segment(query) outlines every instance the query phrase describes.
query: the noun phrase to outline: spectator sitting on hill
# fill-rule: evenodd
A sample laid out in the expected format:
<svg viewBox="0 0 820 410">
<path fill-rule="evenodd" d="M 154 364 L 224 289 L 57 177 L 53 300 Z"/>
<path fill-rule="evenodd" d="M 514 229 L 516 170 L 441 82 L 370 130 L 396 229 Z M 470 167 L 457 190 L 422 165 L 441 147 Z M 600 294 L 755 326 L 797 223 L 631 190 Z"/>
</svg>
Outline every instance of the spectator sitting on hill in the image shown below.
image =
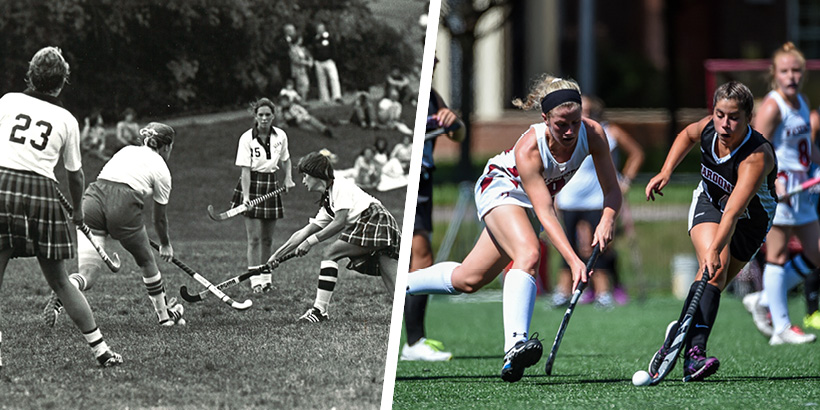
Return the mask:
<svg viewBox="0 0 820 410">
<path fill-rule="evenodd" d="M 353 112 L 350 119 L 350 122 L 359 126 L 362 128 L 375 128 L 377 120 L 374 107 L 371 100 L 370 94 L 366 91 L 358 91 L 354 99 L 353 106 Z"/>
<path fill-rule="evenodd" d="M 399 143 L 396 144 L 390 154 L 390 160 L 397 160 L 405 173 L 409 173 L 410 163 L 411 163 L 413 147 L 412 146 L 412 140 L 410 136 L 404 135 Z"/>
<path fill-rule="evenodd" d="M 386 78 L 384 92 L 385 97 L 395 90 L 399 93 L 396 99 L 399 103 L 405 103 L 408 99 L 411 100 L 411 104 L 415 105 L 412 99 L 414 95 L 410 87 L 410 80 L 406 75 L 402 73 L 400 67 L 393 67 L 393 68 Z"/>
<path fill-rule="evenodd" d="M 117 149 L 130 145 L 141 146 L 142 144 L 142 138 L 139 134 L 139 125 L 135 122 L 136 115 L 136 111 L 129 107 L 124 110 L 123 115 L 123 120 L 119 121 L 116 126 L 116 139 L 120 145 Z"/>
<path fill-rule="evenodd" d="M 102 115 L 99 111 L 94 111 L 89 117 L 85 117 L 83 129 L 81 133 L 81 146 L 82 152 L 103 160 L 107 160 L 111 158 L 104 153 L 106 145 L 106 132 Z M 91 122 L 93 118 L 94 123 Z"/>
<path fill-rule="evenodd" d="M 279 95 L 287 97 L 292 103 L 301 103 L 302 99 L 298 92 L 296 91 L 293 79 L 292 78 L 288 78 L 285 83 L 285 87 L 280 91 Z"/>
<path fill-rule="evenodd" d="M 394 129 L 406 135 L 412 135 L 413 131 L 406 125 L 400 122 L 402 107 L 399 101 L 399 92 L 397 89 L 393 89 L 379 101 L 377 117 L 379 126 L 386 129 Z"/>
<path fill-rule="evenodd" d="M 324 124 L 309 113 L 307 109 L 297 103 L 293 102 L 286 96 L 280 94 L 279 99 L 279 103 L 281 110 L 281 118 L 288 126 L 300 128 L 311 131 L 317 131 L 330 138 L 333 138 L 333 134 L 329 127 Z"/>
<path fill-rule="evenodd" d="M 374 158 L 381 168 L 388 162 L 390 152 L 388 146 L 388 141 L 384 137 L 378 136 L 374 143 Z"/>
<path fill-rule="evenodd" d="M 375 159 L 375 150 L 371 147 L 365 147 L 356 159 L 354 163 L 355 175 L 355 181 L 358 186 L 362 188 L 375 188 L 378 184 L 381 177 L 381 167 Z"/>
</svg>

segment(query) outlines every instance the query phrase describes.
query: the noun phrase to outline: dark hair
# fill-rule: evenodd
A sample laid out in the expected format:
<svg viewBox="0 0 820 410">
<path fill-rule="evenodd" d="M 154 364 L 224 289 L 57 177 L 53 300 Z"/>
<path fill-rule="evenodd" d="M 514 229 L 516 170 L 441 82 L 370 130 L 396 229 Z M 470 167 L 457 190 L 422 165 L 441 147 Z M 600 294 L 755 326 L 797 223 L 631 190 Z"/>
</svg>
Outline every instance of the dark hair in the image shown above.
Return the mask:
<svg viewBox="0 0 820 410">
<path fill-rule="evenodd" d="M 165 124 L 156 122 L 151 122 L 139 131 L 140 135 L 144 137 L 144 144 L 150 148 L 156 150 L 164 146 L 172 144 L 175 136 L 175 130 L 171 127 Z"/>
<path fill-rule="evenodd" d="M 27 85 L 34 90 L 43 93 L 51 93 L 60 89 L 67 83 L 70 72 L 69 64 L 65 60 L 60 49 L 56 47 L 44 47 L 37 52 L 31 59 L 25 80 Z"/>
<path fill-rule="evenodd" d="M 254 115 L 256 114 L 261 107 L 269 107 L 273 113 L 275 110 L 275 106 L 273 102 L 269 99 L 267 98 L 261 98 L 252 104 L 253 111 Z"/>
<path fill-rule="evenodd" d="M 301 158 L 297 164 L 297 168 L 299 172 L 327 181 L 332 181 L 334 177 L 333 167 L 329 157 L 319 152 L 311 152 Z"/>
<path fill-rule="evenodd" d="M 378 152 L 385 152 L 388 150 L 388 146 L 389 146 L 388 142 L 385 138 L 380 136 L 381 137 L 377 137 L 374 143 L 375 151 Z M 383 144 L 384 151 L 380 150 L 380 144 Z"/>
<path fill-rule="evenodd" d="M 737 81 L 730 81 L 718 87 L 714 94 L 713 103 L 714 108 L 719 100 L 726 99 L 735 101 L 745 113 L 747 120 L 750 120 L 752 116 L 754 105 L 754 98 L 752 93 L 747 86 Z"/>
<path fill-rule="evenodd" d="M 128 107 L 123 111 L 122 116 L 123 120 L 124 119 L 129 115 L 136 117 L 136 112 L 133 108 L 129 107 Z"/>
</svg>

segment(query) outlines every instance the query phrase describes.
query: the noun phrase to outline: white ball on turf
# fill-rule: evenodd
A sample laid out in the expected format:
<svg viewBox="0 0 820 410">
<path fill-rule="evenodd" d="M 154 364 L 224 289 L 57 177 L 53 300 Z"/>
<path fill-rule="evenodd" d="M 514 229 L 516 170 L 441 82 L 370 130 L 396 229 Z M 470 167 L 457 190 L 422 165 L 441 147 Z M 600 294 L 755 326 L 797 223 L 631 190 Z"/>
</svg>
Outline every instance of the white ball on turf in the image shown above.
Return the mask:
<svg viewBox="0 0 820 410">
<path fill-rule="evenodd" d="M 651 381 L 651 377 L 648 372 L 643 370 L 638 370 L 640 371 L 635 372 L 632 377 L 632 381 L 633 385 L 638 386 L 645 386 L 649 385 Z"/>
</svg>

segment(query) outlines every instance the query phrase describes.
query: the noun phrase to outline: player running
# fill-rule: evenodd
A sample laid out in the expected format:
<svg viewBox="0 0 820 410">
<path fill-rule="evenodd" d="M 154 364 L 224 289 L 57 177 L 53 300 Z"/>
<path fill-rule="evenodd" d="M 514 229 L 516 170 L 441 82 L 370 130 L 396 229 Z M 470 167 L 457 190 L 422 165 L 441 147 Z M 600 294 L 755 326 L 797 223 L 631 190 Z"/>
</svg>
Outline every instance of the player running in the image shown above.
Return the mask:
<svg viewBox="0 0 820 410">
<path fill-rule="evenodd" d="M 109 238 L 116 240 L 132 255 L 142 272 L 143 280 L 160 325 L 185 324 L 182 305 L 177 303 L 175 297 L 167 302 L 164 283 L 156 262 L 143 221 L 144 198 L 150 197 L 154 200 L 153 209 L 154 226 L 160 241 L 160 257 L 169 263 L 173 256 L 173 249 L 170 243 L 167 210 L 171 189 L 171 175 L 167 164 L 172 150 L 175 133 L 174 128 L 161 123 L 153 122 L 138 131 L 144 139 L 144 146 L 127 146 L 118 151 L 103 167 L 96 181 L 90 184 L 85 192 L 82 210 L 95 242 L 108 249 L 111 245 Z M 82 292 L 91 289 L 100 273 L 108 268 L 89 240 L 85 235 L 78 235 L 79 273 L 71 274 L 68 281 Z M 58 294 L 52 294 L 43 311 L 44 321 L 48 327 L 54 326 L 63 306 Z"/>
<path fill-rule="evenodd" d="M 329 320 L 328 308 L 338 277 L 338 261 L 346 257 L 351 260 L 347 267 L 372 276 L 381 276 L 389 294 L 393 295 L 397 270 L 398 249 L 401 235 L 397 222 L 387 209 L 379 201 L 362 190 L 351 180 L 334 178 L 332 164 L 327 156 L 319 152 L 312 152 L 301 158 L 297 166 L 298 170 L 304 174 L 302 182 L 310 192 L 322 192 L 319 212 L 307 225 L 293 234 L 269 259 L 269 264 L 293 251 L 299 256 L 308 253 L 313 246 L 340 233 L 337 239 L 324 249 L 320 269 L 317 294 L 314 304 L 298 320 L 313 323 Z"/>
<path fill-rule="evenodd" d="M 515 100 L 514 104 L 522 109 L 541 108 L 543 122 L 534 124 L 519 138 L 514 147 L 490 159 L 475 187 L 475 198 L 479 217 L 486 225 L 473 249 L 461 264 L 454 262 L 439 263 L 408 275 L 408 295 L 473 293 L 492 281 L 512 259 L 512 268 L 507 272 L 503 289 L 504 349 L 505 353 L 501 376 L 504 381 L 513 382 L 520 380 L 526 368 L 538 362 L 544 349 L 535 336 L 528 339 L 536 292 L 535 274 L 540 261 L 540 242 L 530 222 L 530 215 L 533 210 L 550 240 L 571 267 L 574 289 L 581 282 L 587 282 L 586 265 L 573 250 L 555 212 L 553 198 L 563 187 L 588 155 L 592 155 L 598 179 L 604 194 L 602 215 L 593 235 L 591 246 L 605 247 L 612 240 L 615 218 L 621 206 L 622 198 L 604 131 L 596 121 L 582 117 L 580 88 L 574 81 L 543 75 L 525 101 Z"/>
<path fill-rule="evenodd" d="M 699 143 L 701 148 L 701 182 L 694 191 L 688 219 L 689 233 L 699 261 L 699 271 L 690 289 L 677 324 L 684 316 L 705 269 L 711 275 L 703 292 L 685 341 L 684 375 L 688 380 L 700 381 L 716 372 L 719 366 L 718 358 L 706 356 L 706 345 L 717 316 L 722 290 L 757 253 L 772 225 L 776 203 L 774 186 L 777 169 L 773 146 L 749 125 L 753 110 L 753 94 L 744 84 L 733 81 L 720 86 L 714 94 L 713 113 L 699 121 L 691 124 L 678 134 L 660 172 L 649 181 L 645 190 L 647 200 L 655 200 L 655 194 L 661 195 L 674 170 L 694 146 Z M 653 359 L 649 373 L 654 376 L 660 363 Z M 667 334 L 673 338 L 677 327 L 670 324 Z M 662 347 L 655 357 L 665 357 L 666 349 Z"/>
<path fill-rule="evenodd" d="M 57 100 L 68 78 L 70 70 L 59 48 L 45 47 L 37 52 L 30 62 L 26 79 L 28 88 L 22 93 L 9 93 L 0 98 L 0 134 L 9 137 L 0 138 L 0 285 L 10 258 L 23 257 L 36 257 L 44 276 L 53 292 L 65 302 L 65 309 L 89 344 L 101 367 L 120 365 L 124 361 L 120 355 L 110 350 L 97 326 L 91 309 L 82 293 L 69 284 L 63 261 L 74 257 L 75 251 L 65 210 L 61 206 L 54 169 L 61 156 L 68 178 L 69 192 L 76 210 L 72 218 L 77 226 L 83 222 L 81 195 L 84 184 L 84 175 L 81 167 L 80 136 L 78 122 Z"/>
</svg>

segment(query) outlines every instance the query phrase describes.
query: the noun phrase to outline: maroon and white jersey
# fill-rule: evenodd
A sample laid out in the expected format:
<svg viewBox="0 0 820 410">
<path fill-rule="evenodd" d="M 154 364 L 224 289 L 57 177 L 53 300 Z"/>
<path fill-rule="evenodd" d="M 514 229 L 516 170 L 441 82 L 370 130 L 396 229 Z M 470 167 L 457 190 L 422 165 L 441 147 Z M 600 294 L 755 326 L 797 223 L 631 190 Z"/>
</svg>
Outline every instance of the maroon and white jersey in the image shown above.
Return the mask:
<svg viewBox="0 0 820 410">
<path fill-rule="evenodd" d="M 479 218 L 483 218 L 491 209 L 503 204 L 512 204 L 532 209 L 532 204 L 522 186 L 515 162 L 515 152 L 514 147 L 490 159 L 485 167 L 483 175 L 478 179 L 475 188 L 476 205 Z M 548 147 L 547 130 L 546 124 L 542 122 L 529 126 L 537 134 L 537 143 L 543 166 L 541 173 L 549 192 L 553 197 L 559 192 L 575 173 L 589 154 L 589 149 L 586 129 L 583 122 L 579 128 L 576 146 L 569 160 L 561 163 L 554 158 Z"/>
</svg>

